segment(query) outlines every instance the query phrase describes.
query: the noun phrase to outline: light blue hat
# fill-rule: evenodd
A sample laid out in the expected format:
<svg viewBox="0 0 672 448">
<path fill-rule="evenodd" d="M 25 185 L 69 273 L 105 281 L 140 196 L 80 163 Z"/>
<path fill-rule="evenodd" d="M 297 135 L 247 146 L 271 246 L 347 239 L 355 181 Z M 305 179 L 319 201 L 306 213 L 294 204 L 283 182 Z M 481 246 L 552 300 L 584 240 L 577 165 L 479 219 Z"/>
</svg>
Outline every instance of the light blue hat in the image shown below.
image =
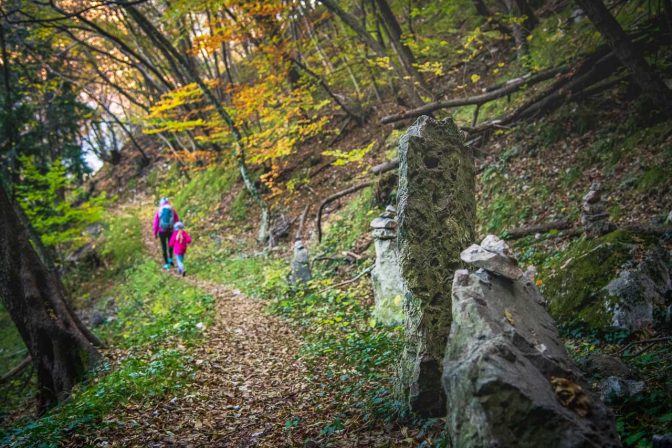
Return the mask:
<svg viewBox="0 0 672 448">
<path fill-rule="evenodd" d="M 185 226 L 184 225 L 181 221 L 179 221 L 174 224 L 174 228 L 179 230 L 180 229 L 184 229 Z"/>
</svg>

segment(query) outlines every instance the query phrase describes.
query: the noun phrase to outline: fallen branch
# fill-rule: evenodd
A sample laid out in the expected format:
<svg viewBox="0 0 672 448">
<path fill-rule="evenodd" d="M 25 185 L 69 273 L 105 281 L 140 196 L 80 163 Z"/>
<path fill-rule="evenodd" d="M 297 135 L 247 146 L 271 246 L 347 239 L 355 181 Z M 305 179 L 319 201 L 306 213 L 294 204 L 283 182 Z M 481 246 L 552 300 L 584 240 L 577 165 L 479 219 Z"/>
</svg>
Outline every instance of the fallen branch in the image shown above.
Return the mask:
<svg viewBox="0 0 672 448">
<path fill-rule="evenodd" d="M 574 227 L 569 223 L 566 227 L 562 226 L 563 220 L 539 225 L 514 229 L 504 232 L 503 239 L 509 240 L 518 239 L 532 234 L 549 232 L 553 230 L 560 230 L 561 232 L 551 237 L 567 237 L 580 235 L 585 232 L 583 226 Z M 668 225 L 654 225 L 633 223 L 635 224 L 626 224 L 618 227 L 615 229 L 628 231 L 634 233 L 660 237 L 664 235 L 672 232 L 672 226 Z"/>
<path fill-rule="evenodd" d="M 356 261 L 349 257 L 345 256 L 340 257 L 338 256 L 318 256 L 313 259 L 313 262 L 324 261 L 344 261 L 350 263 L 354 263 L 352 262 Z"/>
<path fill-rule="evenodd" d="M 349 115 L 344 121 L 339 129 L 338 133 L 335 136 L 327 145 L 328 148 L 330 148 L 339 140 L 343 137 L 349 124 L 351 123 L 352 119 Z"/>
<path fill-rule="evenodd" d="M 316 215 L 316 225 L 318 240 L 318 242 L 321 242 L 322 235 L 321 222 L 322 217 L 322 213 L 325 207 L 330 203 L 342 197 L 372 185 L 372 181 L 367 181 L 336 193 L 324 199 L 321 203 L 319 207 L 318 211 Z"/>
<path fill-rule="evenodd" d="M 320 294 L 329 290 L 350 284 L 355 282 L 365 275 L 371 272 L 374 267 L 373 265 L 361 272 L 351 279 L 332 285 L 329 286 L 317 292 Z"/>
<path fill-rule="evenodd" d="M 607 78 L 620 67 L 619 61 L 611 52 L 595 61 L 595 58 L 588 58 L 572 75 L 560 79 L 547 89 L 515 110 L 499 118 L 485 122 L 474 128 L 467 129 L 470 135 L 481 133 L 496 127 L 506 126 L 516 121 L 537 116 L 543 111 L 548 112 L 555 109 L 565 102 L 582 96 L 582 92 L 600 81 Z"/>
<path fill-rule="evenodd" d="M 654 338 L 638 341 L 634 341 L 622 348 L 616 354 L 622 354 L 630 348 L 636 345 L 647 344 L 654 344 L 667 341 L 672 340 L 672 336 L 665 337 L 660 337 Z M 637 354 L 641 354 L 641 351 L 634 355 L 630 356 L 636 356 Z"/>
<path fill-rule="evenodd" d="M 660 236 L 664 235 L 668 233 L 672 233 L 672 226 L 668 225 L 659 225 L 641 224 L 636 223 L 632 224 L 627 224 L 620 227 L 621 229 L 635 233 L 656 236 Z"/>
<path fill-rule="evenodd" d="M 564 230 L 572 227 L 572 223 L 564 219 L 546 223 L 524 227 L 516 228 L 509 230 L 504 233 L 504 239 L 509 240 L 513 240 L 538 233 L 545 233 L 554 230 Z"/>
<path fill-rule="evenodd" d="M 551 79 L 560 74 L 566 73 L 570 70 L 568 66 L 562 66 L 541 71 L 535 74 L 528 74 L 522 77 L 511 80 L 502 85 L 486 88 L 486 92 L 482 94 L 464 98 L 437 101 L 426 104 L 420 107 L 397 114 L 385 116 L 381 119 L 381 123 L 386 124 L 427 114 L 440 109 L 470 105 L 475 105 L 479 106 L 485 103 L 507 96 L 523 87 L 530 86 Z"/>
<path fill-rule="evenodd" d="M 24 358 L 20 363 L 0 378 L 0 385 L 1 385 L 7 382 L 11 379 L 16 376 L 20 373 L 26 368 L 31 365 L 32 359 L 30 355 Z"/>
<path fill-rule="evenodd" d="M 393 159 L 374 166 L 371 169 L 372 174 L 379 175 L 397 168 L 399 165 L 399 157 Z"/>
</svg>

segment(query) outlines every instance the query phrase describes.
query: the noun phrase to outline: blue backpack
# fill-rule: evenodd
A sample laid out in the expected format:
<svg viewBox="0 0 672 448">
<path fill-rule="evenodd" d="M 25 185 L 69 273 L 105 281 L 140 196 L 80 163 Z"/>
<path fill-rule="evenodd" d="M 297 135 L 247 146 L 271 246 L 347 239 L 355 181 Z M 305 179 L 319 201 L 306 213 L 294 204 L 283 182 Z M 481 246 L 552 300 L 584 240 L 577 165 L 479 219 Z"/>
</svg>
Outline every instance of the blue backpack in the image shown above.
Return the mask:
<svg viewBox="0 0 672 448">
<path fill-rule="evenodd" d="M 169 206 L 165 206 L 161 208 L 159 216 L 159 225 L 162 231 L 172 230 L 174 222 L 174 214 L 172 208 Z"/>
</svg>

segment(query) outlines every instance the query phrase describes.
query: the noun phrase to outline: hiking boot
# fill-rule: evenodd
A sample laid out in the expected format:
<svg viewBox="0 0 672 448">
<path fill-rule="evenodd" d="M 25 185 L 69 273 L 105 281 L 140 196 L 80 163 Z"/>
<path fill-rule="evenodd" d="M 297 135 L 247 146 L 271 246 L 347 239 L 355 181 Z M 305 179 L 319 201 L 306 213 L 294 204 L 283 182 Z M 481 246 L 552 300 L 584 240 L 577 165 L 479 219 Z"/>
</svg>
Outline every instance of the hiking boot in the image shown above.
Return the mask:
<svg viewBox="0 0 672 448">
<path fill-rule="evenodd" d="M 167 270 L 169 270 L 171 266 L 169 263 L 165 263 L 167 264 L 164 264 L 163 268 Z"/>
<path fill-rule="evenodd" d="M 181 275 L 183 276 L 181 277 L 186 277 L 186 271 L 183 271 Z"/>
<path fill-rule="evenodd" d="M 174 264 L 172 258 L 170 258 L 168 259 L 168 263 L 170 266 L 174 266 Z"/>
</svg>

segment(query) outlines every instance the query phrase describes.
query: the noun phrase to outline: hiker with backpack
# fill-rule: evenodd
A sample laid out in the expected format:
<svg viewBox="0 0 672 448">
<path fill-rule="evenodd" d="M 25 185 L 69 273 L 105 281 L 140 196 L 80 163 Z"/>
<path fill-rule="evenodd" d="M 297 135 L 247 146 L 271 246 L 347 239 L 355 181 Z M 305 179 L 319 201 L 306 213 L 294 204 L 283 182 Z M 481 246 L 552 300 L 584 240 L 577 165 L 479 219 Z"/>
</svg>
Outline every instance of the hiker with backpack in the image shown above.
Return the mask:
<svg viewBox="0 0 672 448">
<path fill-rule="evenodd" d="M 177 212 L 173 209 L 167 197 L 162 197 L 153 222 L 153 230 L 155 238 L 160 238 L 165 269 L 169 269 L 173 264 L 173 248 L 168 245 L 173 232 L 173 225 L 180 220 L 179 219 Z"/>
<path fill-rule="evenodd" d="M 184 276 L 186 275 L 184 264 L 184 256 L 186 255 L 187 247 L 192 241 L 191 237 L 184 228 L 183 222 L 176 222 L 174 228 L 175 230 L 170 238 L 169 247 L 174 250 L 177 263 L 179 275 Z"/>
</svg>

